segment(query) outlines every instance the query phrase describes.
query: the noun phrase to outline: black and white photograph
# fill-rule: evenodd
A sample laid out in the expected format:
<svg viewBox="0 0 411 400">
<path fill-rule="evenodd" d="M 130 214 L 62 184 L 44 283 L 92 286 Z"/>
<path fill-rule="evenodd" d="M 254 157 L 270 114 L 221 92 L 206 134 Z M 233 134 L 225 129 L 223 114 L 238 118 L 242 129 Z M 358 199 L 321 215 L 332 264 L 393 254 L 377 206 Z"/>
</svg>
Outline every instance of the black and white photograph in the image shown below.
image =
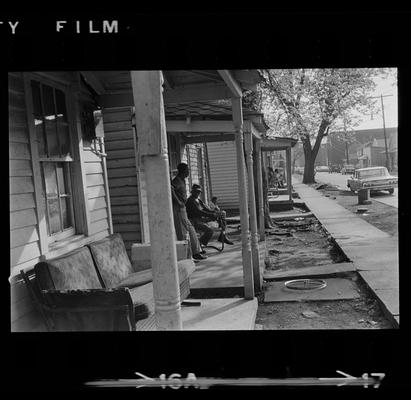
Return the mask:
<svg viewBox="0 0 411 400">
<path fill-rule="evenodd" d="M 287 329 L 358 329 L 399 328 L 398 232 L 397 93 L 396 68 L 323 68 L 315 69 L 13 72 L 9 74 L 10 229 L 13 331 L 224 330 Z"/>
<path fill-rule="evenodd" d="M 242 23 L 237 35 L 212 28 L 213 15 L 202 16 L 197 27 L 187 14 L 159 15 L 157 21 L 165 27 L 159 39 L 144 35 L 157 14 L 142 14 L 119 16 L 114 14 L 101 16 L 42 16 L 41 24 L 26 15 L 0 17 L 0 33 L 5 39 L 4 98 L 3 113 L 8 115 L 8 171 L 9 189 L 8 204 L 10 268 L 6 278 L 9 293 L 10 325 L 9 333 L 22 357 L 26 354 L 31 362 L 22 368 L 26 372 L 47 357 L 47 371 L 62 361 L 52 348 L 60 347 L 66 359 L 86 360 L 73 377 L 73 385 L 100 391 L 110 388 L 198 388 L 248 386 L 311 386 L 384 387 L 384 377 L 394 367 L 404 329 L 400 316 L 400 261 L 400 240 L 406 240 L 407 231 L 399 232 L 399 215 L 408 216 L 399 206 L 400 159 L 404 160 L 401 179 L 403 198 L 407 185 L 407 143 L 399 148 L 398 139 L 408 135 L 403 127 L 405 82 L 410 80 L 400 47 L 385 47 L 394 36 L 352 29 L 344 35 L 331 26 L 304 31 L 312 14 L 298 16 L 301 26 L 291 35 L 266 23 L 270 15 L 260 16 L 263 28 L 257 34 L 255 20 L 247 26 L 245 14 L 236 15 Z M 102 374 L 104 354 L 111 346 L 113 361 Z M 258 358 L 275 363 L 265 375 Z M 47 390 L 47 380 L 35 380 L 36 390 Z M 271 17 L 284 28 L 287 23 L 274 13 Z M 215 371 L 209 366 L 212 350 L 215 354 Z M 216 28 L 227 15 L 215 16 Z M 193 365 L 203 356 L 202 370 Z M 344 22 L 349 15 L 333 15 Z M 87 369 L 83 383 L 76 380 Z M 308 369 L 311 361 L 322 367 Z M 142 358 L 151 360 L 146 369 Z M 363 353 L 364 364 L 356 360 Z"/>
</svg>

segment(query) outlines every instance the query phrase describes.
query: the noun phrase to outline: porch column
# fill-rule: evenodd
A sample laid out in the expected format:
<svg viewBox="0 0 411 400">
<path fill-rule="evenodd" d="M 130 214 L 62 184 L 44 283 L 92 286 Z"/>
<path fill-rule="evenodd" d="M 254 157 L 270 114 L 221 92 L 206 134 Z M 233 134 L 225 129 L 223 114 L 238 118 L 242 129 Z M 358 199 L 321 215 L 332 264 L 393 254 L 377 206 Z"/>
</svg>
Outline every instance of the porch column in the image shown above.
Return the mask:
<svg viewBox="0 0 411 400">
<path fill-rule="evenodd" d="M 260 291 L 262 287 L 260 268 L 259 245 L 258 246 L 259 238 L 257 223 L 256 203 L 255 196 L 253 164 L 253 139 L 251 130 L 247 129 L 244 133 L 245 149 L 247 162 L 248 182 L 249 203 L 251 234 L 251 245 L 252 259 L 253 271 L 254 287 L 256 291 Z"/>
<path fill-rule="evenodd" d="M 138 140 L 137 157 L 145 172 L 150 239 L 151 260 L 153 280 L 153 290 L 155 305 L 155 314 L 157 329 L 162 330 L 182 330 L 182 324 L 175 238 L 172 207 L 167 146 L 162 89 L 162 71 L 131 71 L 132 86 L 136 118 L 136 128 Z"/>
<path fill-rule="evenodd" d="M 256 143 L 256 154 L 257 174 L 258 200 L 259 220 L 259 229 L 260 241 L 265 240 L 265 233 L 264 204 L 263 193 L 262 170 L 262 165 L 261 142 L 260 138 Z"/>
<path fill-rule="evenodd" d="M 246 182 L 246 169 L 243 148 L 243 121 L 241 97 L 232 97 L 232 104 L 233 118 L 234 126 L 236 131 L 235 136 L 237 162 L 238 180 L 239 190 L 240 212 L 241 227 L 242 249 L 243 270 L 244 288 L 244 297 L 247 299 L 254 299 L 254 291 L 253 272 L 251 250 L 249 226 L 248 204 Z"/>
<path fill-rule="evenodd" d="M 292 181 L 291 162 L 291 147 L 287 147 L 286 152 L 286 156 L 287 176 L 287 189 L 288 187 L 289 200 L 292 201 Z"/>
</svg>

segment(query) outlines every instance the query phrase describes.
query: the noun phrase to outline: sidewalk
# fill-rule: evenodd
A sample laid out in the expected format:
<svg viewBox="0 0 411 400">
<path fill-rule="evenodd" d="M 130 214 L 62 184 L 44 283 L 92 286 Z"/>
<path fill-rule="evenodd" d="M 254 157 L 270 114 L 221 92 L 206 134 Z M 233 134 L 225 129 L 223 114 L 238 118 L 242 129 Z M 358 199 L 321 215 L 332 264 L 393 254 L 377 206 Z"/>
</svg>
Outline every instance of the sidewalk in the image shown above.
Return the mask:
<svg viewBox="0 0 411 400">
<path fill-rule="evenodd" d="M 301 177 L 294 176 L 294 189 L 299 195 L 301 199 L 335 240 L 341 249 L 353 263 L 358 273 L 377 297 L 385 313 L 395 324 L 399 324 L 399 299 L 398 242 L 389 235 L 373 226 L 329 198 L 324 196 L 313 188 L 301 183 Z"/>
</svg>

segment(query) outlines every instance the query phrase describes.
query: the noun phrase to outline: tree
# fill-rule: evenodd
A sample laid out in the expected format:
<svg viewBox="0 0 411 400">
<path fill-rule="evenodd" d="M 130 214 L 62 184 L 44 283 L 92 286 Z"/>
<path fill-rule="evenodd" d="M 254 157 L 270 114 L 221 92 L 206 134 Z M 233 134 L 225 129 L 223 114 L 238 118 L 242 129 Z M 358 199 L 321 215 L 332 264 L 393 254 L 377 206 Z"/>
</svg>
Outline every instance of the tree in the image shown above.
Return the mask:
<svg viewBox="0 0 411 400">
<path fill-rule="evenodd" d="M 276 136 L 298 137 L 302 142 L 305 160 L 303 183 L 314 183 L 314 164 L 323 138 L 334 131 L 338 131 L 342 125 L 347 133 L 358 124 L 359 116 L 358 112 L 369 114 L 374 107 L 375 100 L 370 97 L 376 85 L 373 79 L 378 76 L 383 77 L 387 76 L 389 71 L 383 69 L 365 68 L 325 68 L 323 69 L 283 69 L 277 70 L 269 69 L 259 70 L 262 79 L 257 95 L 248 94 L 244 99 L 247 105 L 264 113 L 266 121 Z"/>
</svg>

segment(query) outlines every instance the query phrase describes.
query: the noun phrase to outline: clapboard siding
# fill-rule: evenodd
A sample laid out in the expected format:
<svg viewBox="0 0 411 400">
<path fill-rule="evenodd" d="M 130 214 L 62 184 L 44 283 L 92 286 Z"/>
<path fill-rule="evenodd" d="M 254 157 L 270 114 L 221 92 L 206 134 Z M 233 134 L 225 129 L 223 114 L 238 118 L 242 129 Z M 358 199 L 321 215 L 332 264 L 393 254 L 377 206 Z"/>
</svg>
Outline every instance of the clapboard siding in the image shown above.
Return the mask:
<svg viewBox="0 0 411 400">
<path fill-rule="evenodd" d="M 10 177 L 10 194 L 16 194 L 33 193 L 34 191 L 34 187 L 32 178 L 30 176 L 28 177 Z"/>
<path fill-rule="evenodd" d="M 35 202 L 34 198 L 33 193 L 24 193 L 22 194 L 11 194 L 10 197 L 10 210 L 11 212 L 24 210 L 27 209 L 35 208 Z"/>
<path fill-rule="evenodd" d="M 133 205 L 138 204 L 138 196 L 115 196 L 117 197 L 112 197 L 111 202 L 112 207 L 118 206 L 121 205 Z"/>
<path fill-rule="evenodd" d="M 30 226 L 12 230 L 10 234 L 11 241 L 10 242 L 10 246 L 12 249 L 16 247 L 17 247 L 37 241 L 38 241 L 39 238 L 37 228 L 35 227 Z"/>
<path fill-rule="evenodd" d="M 104 179 L 102 173 L 98 174 L 87 174 L 86 177 L 87 188 L 91 187 L 95 186 L 104 185 Z"/>
<path fill-rule="evenodd" d="M 88 203 L 88 210 L 90 217 L 90 224 L 89 235 L 95 235 L 107 230 L 109 225 L 107 203 L 106 197 L 107 193 L 105 185 L 103 170 L 103 159 L 89 147 L 85 147 L 83 150 L 84 160 L 84 168 L 86 175 L 86 180 Z"/>
<path fill-rule="evenodd" d="M 109 183 L 109 187 L 111 188 L 128 187 L 137 187 L 137 180 L 136 176 L 131 176 L 126 177 L 120 177 L 122 178 L 114 177 L 110 177 Z"/>
<path fill-rule="evenodd" d="M 40 234 L 38 226 L 36 204 L 34 192 L 34 175 L 32 163 L 30 133 L 27 117 L 26 101 L 23 74 L 18 72 L 9 74 L 9 165 L 10 175 L 9 179 L 10 197 L 10 240 L 11 306 L 11 331 L 44 331 L 45 327 L 40 314 L 34 307 L 30 294 L 18 274 L 21 269 L 29 270 L 40 260 L 41 250 L 39 239 Z M 49 248 L 49 252 L 45 254 L 46 258 L 51 258 L 57 254 L 61 255 L 62 250 L 69 252 L 90 242 L 101 239 L 109 234 L 106 195 L 101 157 L 89 148 L 84 148 L 82 153 L 83 157 L 88 200 L 88 210 L 90 217 L 90 228 L 89 235 L 84 237 L 79 236 L 74 240 L 60 245 L 61 249 L 57 246 Z M 73 82 L 73 72 L 60 72 L 58 73 L 42 73 L 41 75 L 56 81 L 62 79 L 66 83 Z"/>
<path fill-rule="evenodd" d="M 24 176 L 29 177 L 33 175 L 31 164 L 29 160 L 14 160 L 10 159 L 9 161 L 10 177 Z"/>
<path fill-rule="evenodd" d="M 14 126 L 12 130 L 11 128 L 9 131 L 9 140 L 10 142 L 19 143 L 24 143 L 28 144 L 29 143 L 29 139 L 28 135 L 27 128 L 24 124 L 19 126 Z"/>
<path fill-rule="evenodd" d="M 85 171 L 87 175 L 90 174 L 101 174 L 103 173 L 103 169 L 102 164 L 101 162 L 87 162 L 89 163 L 85 163 Z"/>
<path fill-rule="evenodd" d="M 106 208 L 102 208 L 100 209 L 91 211 L 90 214 L 90 221 L 92 222 L 99 221 L 103 219 L 107 219 L 107 210 Z"/>
<path fill-rule="evenodd" d="M 212 142 L 207 144 L 207 147 L 209 162 L 211 185 L 211 189 L 213 196 L 218 196 L 218 201 L 222 208 L 231 209 L 239 209 L 238 189 L 237 166 L 235 142 Z"/>
<path fill-rule="evenodd" d="M 11 265 L 17 265 L 24 262 L 40 257 L 40 250 L 39 245 L 37 241 L 30 243 L 25 243 L 24 245 L 16 247 L 11 249 Z"/>
<path fill-rule="evenodd" d="M 22 268 L 28 265 L 33 265 L 37 262 L 40 255 L 40 249 L 34 193 L 33 171 L 32 166 L 28 125 L 26 111 L 23 74 L 19 72 L 9 74 L 8 84 L 9 108 L 9 183 L 10 193 L 9 197 L 10 207 L 10 270 Z M 33 308 L 33 304 L 23 283 L 19 285 L 24 288 L 18 299 L 11 297 L 11 331 L 37 329 L 40 321 Z M 13 294 L 13 288 L 11 284 L 11 294 Z"/>
<path fill-rule="evenodd" d="M 109 145 L 109 147 L 111 151 L 118 150 L 124 150 L 133 149 L 134 147 L 134 141 L 131 139 L 122 140 L 118 139 L 118 140 L 110 142 Z"/>
<path fill-rule="evenodd" d="M 113 226 L 115 226 L 114 231 L 117 232 L 121 232 L 122 235 L 125 232 L 131 232 L 129 233 L 137 232 L 139 231 L 141 227 L 139 223 L 129 223 L 125 224 L 117 223 L 113 223 Z"/>
<path fill-rule="evenodd" d="M 89 187 L 87 190 L 88 198 L 89 200 L 92 199 L 103 197 L 105 197 L 105 189 L 104 185 L 101 185 L 97 186 Z"/>
<path fill-rule="evenodd" d="M 89 231 L 90 235 L 93 235 L 103 231 L 107 231 L 108 227 L 108 223 L 107 219 L 103 219 L 93 222 L 91 222 Z"/>
<path fill-rule="evenodd" d="M 30 160 L 31 158 L 30 149 L 28 144 L 26 143 L 17 143 L 10 141 L 9 150 L 9 159 L 12 160 Z"/>
<path fill-rule="evenodd" d="M 105 197 L 98 197 L 96 198 L 88 199 L 88 206 L 90 210 L 96 210 L 107 207 L 107 203 Z"/>
<path fill-rule="evenodd" d="M 103 115 L 105 138 L 105 147 L 107 155 L 107 166 L 110 197 L 113 225 L 113 230 L 122 235 L 129 257 L 131 254 L 131 247 L 132 243 L 141 242 L 141 234 L 139 208 L 139 204 L 138 183 L 136 165 L 135 143 L 134 132 L 132 125 L 132 111 L 130 107 L 103 109 Z"/>
<path fill-rule="evenodd" d="M 114 169 L 121 169 L 131 167 L 135 167 L 136 162 L 134 156 L 133 158 L 125 159 L 107 159 L 107 169 L 111 171 L 110 172 Z M 107 147 L 107 143 L 106 141 L 106 145 Z"/>
<path fill-rule="evenodd" d="M 32 167 L 28 124 L 26 110 L 23 74 L 19 72 L 9 74 L 8 85 L 9 89 L 8 94 L 9 98 L 9 175 L 10 229 L 10 251 L 11 263 L 10 268 L 35 260 L 39 257 L 40 253 L 39 239 L 37 225 L 36 206 L 34 196 L 34 192 L 33 171 Z"/>
<path fill-rule="evenodd" d="M 104 134 L 105 142 L 108 142 L 122 140 L 128 140 L 130 137 L 130 131 L 128 130 L 124 130 L 126 131 L 119 131 L 105 132 Z"/>
</svg>

